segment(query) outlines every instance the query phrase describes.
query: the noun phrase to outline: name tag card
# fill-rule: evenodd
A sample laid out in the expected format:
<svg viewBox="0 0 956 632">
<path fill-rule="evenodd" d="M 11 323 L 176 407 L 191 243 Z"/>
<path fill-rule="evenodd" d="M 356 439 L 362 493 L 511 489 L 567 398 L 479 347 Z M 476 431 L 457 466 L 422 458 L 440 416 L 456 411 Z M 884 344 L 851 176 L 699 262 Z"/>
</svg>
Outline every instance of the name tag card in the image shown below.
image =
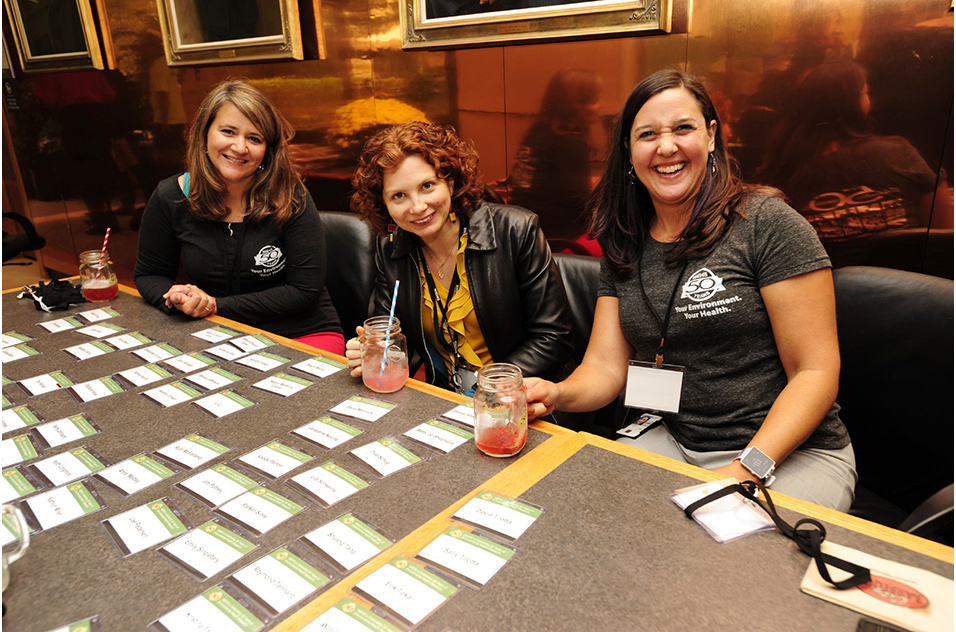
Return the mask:
<svg viewBox="0 0 956 632">
<path fill-rule="evenodd" d="M 31 341 L 33 338 L 27 335 L 15 331 L 11 331 L 0 335 L 0 340 L 2 340 L 0 347 L 4 348 L 15 345 Z"/>
<path fill-rule="evenodd" d="M 378 475 L 383 478 L 422 461 L 420 457 L 394 439 L 387 437 L 356 448 L 348 453 L 370 468 Z"/>
<path fill-rule="evenodd" d="M 123 331 L 127 328 L 121 326 L 109 323 L 101 324 L 92 325 L 76 329 L 76 333 L 78 333 L 93 338 L 103 338 Z"/>
<path fill-rule="evenodd" d="M 684 373 L 684 367 L 673 365 L 665 365 L 658 367 L 654 363 L 631 360 L 628 367 L 627 380 L 625 392 L 625 405 L 650 411 L 679 413 Z"/>
<path fill-rule="evenodd" d="M 202 395 L 202 392 L 180 381 L 176 381 L 143 392 L 142 395 L 164 408 L 167 408 L 193 399 Z"/>
<path fill-rule="evenodd" d="M 194 402 L 194 405 L 198 407 L 215 418 L 218 419 L 225 416 L 256 405 L 256 402 L 245 397 L 233 390 L 229 390 L 210 395 Z"/>
<path fill-rule="evenodd" d="M 396 404 L 374 399 L 358 396 L 354 396 L 330 409 L 330 412 L 338 414 L 368 422 L 375 422 L 396 407 Z"/>
<path fill-rule="evenodd" d="M 508 547 L 476 534 L 459 526 L 454 526 L 449 528 L 424 548 L 417 556 L 423 560 L 451 573 L 458 578 L 478 587 L 484 586 L 515 554 L 515 549 Z"/>
<path fill-rule="evenodd" d="M 262 535 L 302 511 L 304 507 L 283 496 L 264 487 L 257 487 L 223 504 L 213 511 L 218 514 L 258 536 Z"/>
<path fill-rule="evenodd" d="M 305 541 L 334 563 L 340 571 L 349 572 L 388 548 L 393 544 L 394 540 L 387 537 L 378 530 L 350 513 L 348 513 L 304 535 Z"/>
<path fill-rule="evenodd" d="M 162 498 L 121 513 L 102 521 L 101 525 L 116 548 L 124 558 L 166 541 L 187 531 L 191 525 L 178 509 L 168 498 Z"/>
<path fill-rule="evenodd" d="M 116 376 L 127 382 L 134 387 L 140 387 L 172 377 L 172 373 L 154 363 L 144 365 L 126 370 L 116 374 Z"/>
<path fill-rule="evenodd" d="M 407 431 L 404 435 L 418 442 L 435 449 L 444 454 L 473 439 L 474 435 L 468 431 L 444 422 L 432 419 Z"/>
<path fill-rule="evenodd" d="M 222 587 L 218 586 L 208 590 L 163 616 L 150 626 L 149 630 L 161 629 L 167 632 L 188 632 L 205 631 L 228 632 L 256 632 L 266 625 L 267 619 L 248 603 L 244 604 L 227 592 Z"/>
<path fill-rule="evenodd" d="M 84 403 L 105 397 L 115 394 L 125 392 L 123 386 L 111 377 L 105 377 L 74 385 L 70 389 L 73 395 L 79 402 Z"/>
<path fill-rule="evenodd" d="M 177 484 L 180 489 L 196 498 L 210 507 L 216 507 L 238 496 L 244 492 L 259 486 L 260 482 L 253 479 L 226 465 L 222 464 L 194 475 Z"/>
<path fill-rule="evenodd" d="M 61 350 L 75 359 L 80 361 L 114 352 L 116 349 L 105 341 L 93 341 L 95 342 L 85 343 L 64 348 Z"/>
<path fill-rule="evenodd" d="M 145 344 L 149 344 L 155 342 L 153 339 L 139 332 L 132 332 L 124 334 L 106 339 L 104 342 L 108 343 L 117 349 L 121 350 L 125 350 L 137 347 Z"/>
<path fill-rule="evenodd" d="M 156 363 L 175 356 L 182 355 L 182 351 L 167 343 L 161 343 L 129 352 L 148 363 Z"/>
<path fill-rule="evenodd" d="M 185 437 L 154 452 L 155 453 L 186 469 L 193 469 L 215 459 L 231 449 L 200 434 L 193 434 Z"/>
<path fill-rule="evenodd" d="M 54 629 L 48 632 L 78 632 L 82 630 L 89 632 L 101 632 L 101 617 L 97 615 L 93 617 L 79 621 L 74 622 L 64 627 Z"/>
<path fill-rule="evenodd" d="M 313 459 L 312 455 L 295 449 L 277 441 L 273 441 L 259 448 L 240 457 L 238 461 L 272 478 L 279 478 Z"/>
<path fill-rule="evenodd" d="M 37 376 L 19 381 L 18 385 L 26 391 L 29 395 L 34 396 L 72 386 L 76 383 L 67 375 L 61 371 L 54 371 L 47 374 Z"/>
<path fill-rule="evenodd" d="M 74 317 L 63 318 L 39 323 L 37 325 L 50 333 L 54 333 L 78 328 L 83 326 L 83 322 Z"/>
<path fill-rule="evenodd" d="M 162 364 L 183 373 L 189 373 L 209 367 L 216 364 L 216 360 L 200 352 L 192 352 L 170 358 L 162 361 Z"/>
<path fill-rule="evenodd" d="M 225 343 L 205 349 L 205 352 L 222 360 L 231 361 L 235 360 L 247 354 L 248 353 L 230 343 Z"/>
<path fill-rule="evenodd" d="M 87 476 L 103 469 L 109 464 L 103 457 L 84 447 L 80 447 L 67 452 L 43 459 L 32 465 L 46 483 L 54 487 L 60 486 Z"/>
<path fill-rule="evenodd" d="M 77 313 L 76 316 L 81 318 L 89 323 L 93 323 L 119 316 L 121 314 L 111 307 L 107 307 L 105 308 L 101 308 L 89 310 Z"/>
<path fill-rule="evenodd" d="M 0 449 L 1 462 L 5 466 L 11 466 L 36 458 L 41 452 L 39 448 L 35 443 L 31 435 L 27 434 L 3 440 Z"/>
<path fill-rule="evenodd" d="M 191 334 L 194 337 L 212 343 L 218 343 L 239 336 L 239 332 L 223 326 L 214 327 L 198 331 Z"/>
<path fill-rule="evenodd" d="M 5 363 L 23 359 L 29 357 L 38 355 L 41 353 L 32 347 L 25 343 L 4 347 L 0 352 L 0 361 Z"/>
<path fill-rule="evenodd" d="M 253 543 L 215 521 L 209 521 L 198 528 L 191 530 L 158 550 L 161 554 L 184 570 L 198 581 L 204 581 L 256 549 L 258 545 Z"/>
<path fill-rule="evenodd" d="M 281 547 L 234 573 L 230 578 L 244 590 L 254 595 L 276 614 L 281 614 L 316 591 L 329 583 L 332 579 L 314 562 L 306 559 L 284 547 Z"/>
<path fill-rule="evenodd" d="M 321 356 L 316 356 L 292 365 L 293 368 L 316 377 L 323 378 L 333 374 L 346 368 L 346 364 Z"/>
<path fill-rule="evenodd" d="M 24 501 L 22 505 L 34 519 L 40 530 L 46 530 L 66 523 L 88 514 L 98 511 L 107 506 L 96 491 L 85 482 L 79 482 L 38 494 Z"/>
<path fill-rule="evenodd" d="M 324 506 L 328 507 L 369 486 L 369 482 L 348 470 L 330 461 L 322 465 L 306 471 L 291 478 L 287 483 L 295 489 L 316 500 Z"/>
<path fill-rule="evenodd" d="M 355 585 L 356 589 L 382 605 L 402 619 L 416 626 L 458 592 L 459 587 L 445 580 L 404 556 L 398 556 Z"/>
<path fill-rule="evenodd" d="M 3 474 L 0 478 L 0 503 L 7 503 L 11 501 L 31 494 L 42 488 L 42 484 L 36 480 L 28 471 L 22 471 L 14 466 L 10 468 L 3 470 Z"/>
<path fill-rule="evenodd" d="M 544 513 L 544 509 L 485 490 L 476 495 L 456 512 L 453 517 L 505 536 L 513 540 L 519 537 Z"/>
<path fill-rule="evenodd" d="M 43 418 L 34 408 L 28 405 L 19 405 L 2 411 L 2 432 L 3 434 L 40 423 Z"/>
<path fill-rule="evenodd" d="M 254 387 L 285 397 L 295 394 L 313 384 L 311 381 L 285 373 L 278 373 L 265 379 L 253 384 Z"/>
<path fill-rule="evenodd" d="M 57 447 L 101 432 L 99 426 L 85 413 L 75 415 L 38 425 L 36 431 L 41 442 L 48 448 Z"/>
<path fill-rule="evenodd" d="M 0 524 L 0 546 L 5 546 L 20 539 L 21 535 L 18 524 L 13 518 L 12 514 L 6 513 L 2 515 L 2 524 Z M 27 530 L 31 535 L 37 530 L 27 523 Z"/>
<path fill-rule="evenodd" d="M 122 495 L 127 496 L 139 491 L 172 476 L 178 472 L 168 467 L 144 454 L 139 454 L 101 471 L 96 474 L 97 478 Z"/>
<path fill-rule="evenodd" d="M 324 448 L 331 449 L 340 445 L 352 438 L 360 435 L 363 431 L 346 423 L 329 416 L 325 416 L 313 421 L 290 432 L 305 440 L 318 445 Z"/>
<path fill-rule="evenodd" d="M 350 598 L 345 598 L 341 601 L 327 610 L 305 627 L 301 632 L 316 632 L 328 630 L 333 630 L 337 632 L 400 632 L 403 628 L 394 625 L 365 606 Z"/>
<path fill-rule="evenodd" d="M 215 367 L 184 377 L 184 381 L 190 382 L 198 387 L 210 390 L 221 388 L 242 380 L 243 378 L 221 367 Z"/>
<path fill-rule="evenodd" d="M 230 340 L 231 344 L 248 353 L 251 353 L 278 344 L 262 334 L 253 334 L 239 337 Z"/>
<path fill-rule="evenodd" d="M 441 417 L 466 425 L 473 428 L 475 424 L 475 417 L 473 400 L 469 400 L 442 414 Z"/>
<path fill-rule="evenodd" d="M 259 352 L 248 355 L 236 360 L 236 363 L 262 372 L 268 371 L 276 368 L 291 361 L 291 359 L 275 354 L 267 352 Z"/>
</svg>

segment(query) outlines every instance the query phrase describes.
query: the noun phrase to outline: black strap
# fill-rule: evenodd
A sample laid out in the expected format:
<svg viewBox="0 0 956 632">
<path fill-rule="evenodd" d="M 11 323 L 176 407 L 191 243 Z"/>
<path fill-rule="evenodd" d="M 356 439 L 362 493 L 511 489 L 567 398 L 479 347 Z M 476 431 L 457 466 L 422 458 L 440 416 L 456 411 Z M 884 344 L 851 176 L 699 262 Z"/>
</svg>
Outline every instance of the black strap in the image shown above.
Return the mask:
<svg viewBox="0 0 956 632">
<path fill-rule="evenodd" d="M 802 518 L 791 526 L 779 516 L 768 491 L 762 484 L 751 481 L 743 481 L 723 488 L 688 505 L 684 510 L 687 517 L 692 518 L 695 511 L 708 503 L 736 492 L 758 504 L 771 518 L 781 532 L 796 543 L 800 550 L 814 559 L 818 571 L 823 579 L 838 589 L 845 589 L 868 583 L 870 579 L 870 571 L 858 565 L 822 552 L 821 545 L 826 537 L 826 530 L 820 522 L 811 518 Z M 851 574 L 847 579 L 838 582 L 832 581 L 827 565 L 843 570 Z"/>
<path fill-rule="evenodd" d="M 460 355 L 458 335 L 448 324 L 448 313 L 449 305 L 460 284 L 460 279 L 456 263 L 455 271 L 448 289 L 446 303 L 442 302 L 437 286 L 431 274 L 423 254 L 419 249 L 419 257 L 424 270 L 424 274 L 429 291 L 432 296 L 435 307 L 432 311 L 433 325 L 438 343 L 450 356 L 452 364 L 452 372 L 448 379 L 457 392 L 462 392 L 462 381 L 457 369 L 468 365 L 467 361 Z"/>
<path fill-rule="evenodd" d="M 685 273 L 690 261 L 685 261 L 677 278 L 665 311 L 663 319 L 655 310 L 645 290 L 642 277 L 642 270 L 643 266 L 639 266 L 638 275 L 639 286 L 646 305 L 648 309 L 657 321 L 661 331 L 661 340 L 655 363 L 659 368 L 663 363 L 663 349 L 668 325 L 673 306 L 681 280 Z"/>
</svg>

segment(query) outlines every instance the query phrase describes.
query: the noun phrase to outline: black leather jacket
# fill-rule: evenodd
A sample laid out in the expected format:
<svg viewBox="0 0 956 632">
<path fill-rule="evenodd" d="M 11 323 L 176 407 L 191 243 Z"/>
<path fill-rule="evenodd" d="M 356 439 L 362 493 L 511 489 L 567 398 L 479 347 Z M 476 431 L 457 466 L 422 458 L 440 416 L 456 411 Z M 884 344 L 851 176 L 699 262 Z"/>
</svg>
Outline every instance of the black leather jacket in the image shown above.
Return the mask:
<svg viewBox="0 0 956 632">
<path fill-rule="evenodd" d="M 555 380 L 566 378 L 573 368 L 573 348 L 570 309 L 563 283 L 536 215 L 519 207 L 482 202 L 467 220 L 468 240 L 465 252 L 465 269 L 478 322 L 493 360 L 518 365 L 525 376 L 539 376 Z M 447 384 L 436 381 L 436 369 L 430 360 L 423 331 L 421 284 L 416 253 L 419 241 L 414 235 L 398 229 L 392 240 L 385 236 L 378 240 L 375 259 L 376 279 L 372 297 L 372 314 L 388 314 L 396 278 L 401 281 L 395 311 L 409 345 L 426 364 L 426 381 L 448 388 Z"/>
</svg>

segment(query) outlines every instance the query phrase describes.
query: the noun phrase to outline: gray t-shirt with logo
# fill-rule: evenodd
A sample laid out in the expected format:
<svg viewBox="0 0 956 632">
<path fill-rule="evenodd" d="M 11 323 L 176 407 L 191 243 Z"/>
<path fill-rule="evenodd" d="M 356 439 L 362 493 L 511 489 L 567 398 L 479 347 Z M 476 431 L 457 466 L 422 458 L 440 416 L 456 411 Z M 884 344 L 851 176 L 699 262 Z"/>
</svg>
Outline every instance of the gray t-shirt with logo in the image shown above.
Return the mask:
<svg viewBox="0 0 956 632">
<path fill-rule="evenodd" d="M 778 198 L 755 194 L 745 208 L 745 218 L 737 217 L 727 235 L 709 256 L 689 262 L 682 276 L 683 262 L 665 264 L 671 246 L 648 239 L 641 259 L 628 275 L 614 275 L 603 261 L 598 295 L 619 298 L 622 333 L 637 352 L 637 359 L 653 361 L 660 345 L 661 327 L 642 296 L 640 277 L 652 306 L 662 322 L 675 285 L 679 283 L 667 326 L 663 363 L 685 366 L 680 413 L 664 415 L 664 423 L 677 441 L 687 448 L 700 451 L 743 449 L 758 430 L 787 380 L 759 288 L 831 265 L 810 223 Z M 838 415 L 839 407 L 836 403 L 802 447 L 836 449 L 848 445 L 849 437 Z"/>
</svg>

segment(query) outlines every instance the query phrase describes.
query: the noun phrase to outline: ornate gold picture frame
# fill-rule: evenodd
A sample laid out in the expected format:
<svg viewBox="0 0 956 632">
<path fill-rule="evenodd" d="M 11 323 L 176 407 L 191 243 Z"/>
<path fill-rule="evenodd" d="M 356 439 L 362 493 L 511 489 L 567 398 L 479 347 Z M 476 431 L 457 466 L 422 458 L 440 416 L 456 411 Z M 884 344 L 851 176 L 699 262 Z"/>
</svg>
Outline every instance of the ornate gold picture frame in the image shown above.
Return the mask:
<svg viewBox="0 0 956 632">
<path fill-rule="evenodd" d="M 90 0 L 77 0 L 73 2 L 62 2 L 55 0 L 4 0 L 4 8 L 16 48 L 21 68 L 25 73 L 58 71 L 82 69 L 103 69 L 105 65 L 94 14 Z"/>
</svg>

